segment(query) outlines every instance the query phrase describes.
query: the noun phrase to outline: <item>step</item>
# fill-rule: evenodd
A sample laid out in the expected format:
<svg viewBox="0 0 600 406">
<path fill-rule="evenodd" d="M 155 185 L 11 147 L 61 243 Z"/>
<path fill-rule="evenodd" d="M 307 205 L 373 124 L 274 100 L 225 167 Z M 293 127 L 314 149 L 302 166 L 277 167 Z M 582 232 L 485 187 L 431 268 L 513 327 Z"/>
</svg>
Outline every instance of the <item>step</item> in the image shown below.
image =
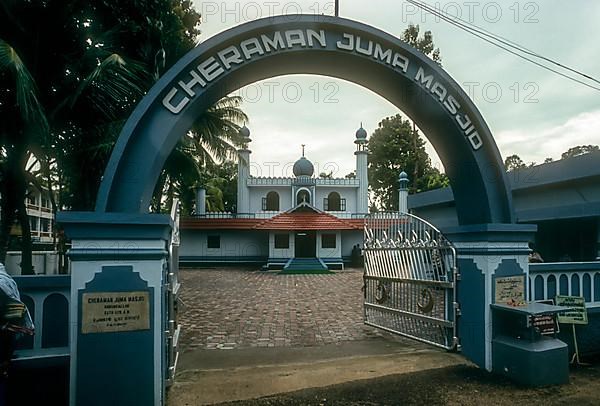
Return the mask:
<svg viewBox="0 0 600 406">
<path fill-rule="evenodd" d="M 333 273 L 328 270 L 327 265 L 321 260 L 317 258 L 293 258 L 288 261 L 284 267 L 282 273 Z"/>
</svg>

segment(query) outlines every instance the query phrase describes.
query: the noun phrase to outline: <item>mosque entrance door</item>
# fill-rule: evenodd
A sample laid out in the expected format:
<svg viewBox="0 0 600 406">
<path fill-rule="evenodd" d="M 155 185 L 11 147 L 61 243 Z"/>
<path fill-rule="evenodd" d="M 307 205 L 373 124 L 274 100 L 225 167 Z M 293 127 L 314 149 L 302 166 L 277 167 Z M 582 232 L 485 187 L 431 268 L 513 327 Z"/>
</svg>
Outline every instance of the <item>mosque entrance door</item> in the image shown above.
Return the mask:
<svg viewBox="0 0 600 406">
<path fill-rule="evenodd" d="M 316 232 L 312 231 L 301 231 L 296 233 L 295 238 L 295 258 L 316 258 Z"/>
</svg>

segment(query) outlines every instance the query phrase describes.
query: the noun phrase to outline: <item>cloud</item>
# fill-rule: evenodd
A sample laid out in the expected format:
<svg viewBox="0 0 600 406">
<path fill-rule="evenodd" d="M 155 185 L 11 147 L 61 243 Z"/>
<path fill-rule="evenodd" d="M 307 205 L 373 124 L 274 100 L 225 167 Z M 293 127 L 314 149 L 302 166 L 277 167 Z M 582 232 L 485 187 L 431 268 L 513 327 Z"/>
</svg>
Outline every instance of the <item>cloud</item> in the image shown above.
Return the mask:
<svg viewBox="0 0 600 406">
<path fill-rule="evenodd" d="M 517 153 L 525 162 L 533 162 L 542 163 L 547 156 L 558 160 L 562 153 L 574 146 L 591 144 L 600 145 L 600 110 L 596 110 L 579 114 L 560 125 L 533 130 L 525 128 L 510 129 L 498 132 L 495 138 L 503 157 Z"/>
</svg>

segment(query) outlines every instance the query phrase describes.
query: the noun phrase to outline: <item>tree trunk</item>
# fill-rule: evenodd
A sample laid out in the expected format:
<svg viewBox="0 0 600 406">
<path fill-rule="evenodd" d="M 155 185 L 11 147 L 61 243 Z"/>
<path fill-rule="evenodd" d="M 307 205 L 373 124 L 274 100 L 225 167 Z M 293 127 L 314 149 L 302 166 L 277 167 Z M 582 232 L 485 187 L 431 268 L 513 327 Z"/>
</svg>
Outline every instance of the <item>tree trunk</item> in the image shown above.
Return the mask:
<svg viewBox="0 0 600 406">
<path fill-rule="evenodd" d="M 166 209 L 169 210 L 172 208 L 174 199 L 174 183 L 173 179 L 169 179 L 169 184 L 167 194 Z"/>
<path fill-rule="evenodd" d="M 152 204 L 153 208 L 153 212 L 157 213 L 161 213 L 162 207 L 162 201 L 164 188 L 166 181 L 166 176 L 164 172 L 160 175 L 154 190 L 153 197 L 153 202 Z"/>
<path fill-rule="evenodd" d="M 30 225 L 25 203 L 25 199 L 21 198 L 17 203 L 18 207 L 18 218 L 22 228 L 21 249 L 21 271 L 22 275 L 33 275 L 35 274 L 32 263 L 32 246 Z"/>
<path fill-rule="evenodd" d="M 0 241 L 0 260 L 5 261 L 9 243 L 9 233 L 15 218 L 20 222 L 22 234 L 21 239 L 22 258 L 21 263 L 21 273 L 27 275 L 33 274 L 32 261 L 32 248 L 30 226 L 25 203 L 27 183 L 25 172 L 28 154 L 25 145 L 17 145 L 15 148 L 7 151 L 7 157 L 4 175 L 4 187 L 2 199 L 2 223 Z"/>
<path fill-rule="evenodd" d="M 12 188 L 12 179 L 6 177 L 2 185 L 2 194 L 0 204 L 0 261 L 2 264 L 6 264 L 6 257 L 9 246 L 11 228 L 15 220 L 16 202 L 15 194 L 9 192 Z"/>
</svg>

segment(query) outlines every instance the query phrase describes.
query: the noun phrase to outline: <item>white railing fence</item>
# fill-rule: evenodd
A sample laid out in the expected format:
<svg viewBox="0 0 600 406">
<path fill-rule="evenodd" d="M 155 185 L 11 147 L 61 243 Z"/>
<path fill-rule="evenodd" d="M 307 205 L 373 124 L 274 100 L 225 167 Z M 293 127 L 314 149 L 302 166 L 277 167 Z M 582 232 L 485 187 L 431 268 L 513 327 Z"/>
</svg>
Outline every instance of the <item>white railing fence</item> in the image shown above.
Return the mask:
<svg viewBox="0 0 600 406">
<path fill-rule="evenodd" d="M 529 274 L 530 300 L 541 300 L 552 299 L 557 295 L 584 296 L 587 307 L 600 307 L 600 262 L 563 262 L 559 263 L 533 263 L 529 264 Z"/>
</svg>

